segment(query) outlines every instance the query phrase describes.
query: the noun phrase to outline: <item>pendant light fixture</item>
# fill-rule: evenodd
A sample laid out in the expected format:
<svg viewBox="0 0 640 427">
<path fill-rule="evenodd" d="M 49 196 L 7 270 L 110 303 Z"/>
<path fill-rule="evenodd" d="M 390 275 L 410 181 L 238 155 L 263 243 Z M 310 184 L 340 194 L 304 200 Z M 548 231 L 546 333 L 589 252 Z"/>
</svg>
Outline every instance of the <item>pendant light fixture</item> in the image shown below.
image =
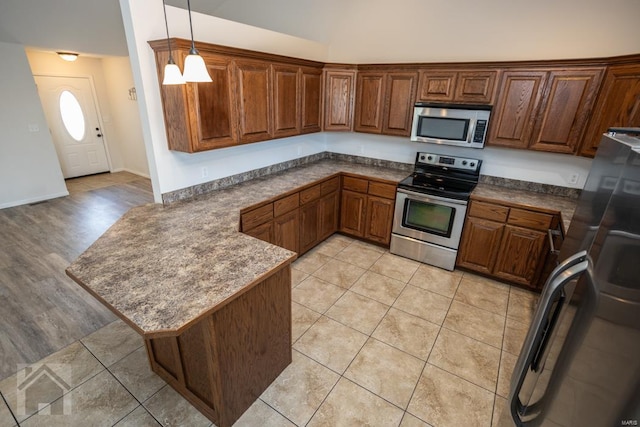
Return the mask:
<svg viewBox="0 0 640 427">
<path fill-rule="evenodd" d="M 167 18 L 166 11 L 166 5 L 165 0 L 163 0 L 163 6 L 165 22 L 169 52 L 169 57 L 168 62 L 165 66 L 164 71 L 163 85 L 172 85 L 185 84 L 185 80 L 182 75 L 178 66 L 176 65 L 172 56 L 171 44 L 169 34 Z"/>
<path fill-rule="evenodd" d="M 197 49 L 195 47 L 191 15 L 190 0 L 187 0 L 191 38 L 191 48 L 188 55 L 185 59 L 183 76 L 186 82 L 213 82 L 209 74 L 203 59 L 199 54 Z"/>
</svg>

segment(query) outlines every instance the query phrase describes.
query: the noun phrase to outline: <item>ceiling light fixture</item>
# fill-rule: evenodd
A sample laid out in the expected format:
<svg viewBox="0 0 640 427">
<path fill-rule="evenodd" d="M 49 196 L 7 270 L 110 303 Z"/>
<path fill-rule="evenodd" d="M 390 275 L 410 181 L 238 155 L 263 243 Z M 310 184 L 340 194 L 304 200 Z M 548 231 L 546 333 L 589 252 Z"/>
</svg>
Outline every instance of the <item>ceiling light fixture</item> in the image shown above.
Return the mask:
<svg viewBox="0 0 640 427">
<path fill-rule="evenodd" d="M 58 56 L 62 59 L 66 61 L 71 62 L 75 61 L 78 57 L 79 55 L 78 53 L 66 52 L 56 52 Z"/>
<path fill-rule="evenodd" d="M 185 80 L 180 71 L 179 67 L 176 65 L 172 56 L 171 43 L 169 35 L 165 0 L 163 0 L 163 7 L 165 23 L 169 53 L 169 57 L 168 62 L 165 66 L 164 71 L 163 85 L 172 85 L 185 84 Z"/>
<path fill-rule="evenodd" d="M 183 76 L 186 82 L 213 82 L 209 74 L 203 59 L 199 54 L 194 42 L 192 22 L 190 4 L 190 0 L 187 0 L 191 38 L 191 48 L 188 55 L 185 59 Z"/>
</svg>

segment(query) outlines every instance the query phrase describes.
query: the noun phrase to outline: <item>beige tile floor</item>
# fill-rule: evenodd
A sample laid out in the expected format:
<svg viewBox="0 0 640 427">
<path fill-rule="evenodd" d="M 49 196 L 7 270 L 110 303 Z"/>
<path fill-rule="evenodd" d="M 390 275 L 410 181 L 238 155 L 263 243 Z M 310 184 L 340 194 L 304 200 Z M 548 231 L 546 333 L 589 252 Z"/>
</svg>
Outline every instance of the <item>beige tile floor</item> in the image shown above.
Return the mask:
<svg viewBox="0 0 640 427">
<path fill-rule="evenodd" d="M 381 248 L 338 235 L 334 235 L 294 263 L 292 281 L 293 362 L 235 424 L 241 426 L 461 426 L 493 426 L 506 402 L 510 377 L 536 301 L 534 294 L 464 272 L 449 272 L 395 256 Z M 0 382 L 0 427 L 31 426 L 211 426 L 210 422 L 149 369 L 142 339 L 121 321 L 116 321 L 44 359 L 33 368 L 44 365 L 58 369 L 65 386 L 64 392 L 51 385 L 38 387 L 38 401 L 46 403 L 38 408 L 26 407 L 17 387 L 34 371 L 23 370 Z M 66 403 L 71 405 L 67 415 L 49 415 L 64 408 Z"/>
</svg>

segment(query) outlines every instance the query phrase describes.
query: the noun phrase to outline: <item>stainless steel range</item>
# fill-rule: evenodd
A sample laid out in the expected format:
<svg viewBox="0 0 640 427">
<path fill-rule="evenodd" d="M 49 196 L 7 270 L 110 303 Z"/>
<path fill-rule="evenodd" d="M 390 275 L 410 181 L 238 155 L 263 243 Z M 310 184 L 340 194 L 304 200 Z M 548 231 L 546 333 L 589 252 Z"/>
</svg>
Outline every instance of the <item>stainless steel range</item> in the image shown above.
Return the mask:
<svg viewBox="0 0 640 427">
<path fill-rule="evenodd" d="M 418 152 L 413 173 L 398 184 L 390 249 L 392 253 L 449 270 L 454 268 L 469 198 L 479 179 L 481 160 Z"/>
</svg>

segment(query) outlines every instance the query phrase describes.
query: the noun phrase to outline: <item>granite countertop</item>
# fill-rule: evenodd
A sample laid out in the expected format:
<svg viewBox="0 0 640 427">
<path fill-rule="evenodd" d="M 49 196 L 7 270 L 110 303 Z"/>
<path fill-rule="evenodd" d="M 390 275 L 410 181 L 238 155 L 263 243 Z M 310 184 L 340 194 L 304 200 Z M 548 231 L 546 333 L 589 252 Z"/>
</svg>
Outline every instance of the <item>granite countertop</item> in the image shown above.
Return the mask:
<svg viewBox="0 0 640 427">
<path fill-rule="evenodd" d="M 238 232 L 240 209 L 303 186 L 339 172 L 351 173 L 398 182 L 409 174 L 405 171 L 333 160 L 321 161 L 252 180 L 167 206 L 149 204 L 131 209 L 77 259 L 67 269 L 67 274 L 104 303 L 120 314 L 128 323 L 144 335 L 179 332 L 193 320 L 220 307 L 264 278 L 274 269 L 295 260 L 295 253 Z"/>
<path fill-rule="evenodd" d="M 560 212 L 565 234 L 568 229 L 570 223 L 577 203 L 577 199 L 541 193 L 519 189 L 509 188 L 483 183 L 479 183 L 474 190 L 472 194 L 472 198 L 479 199 L 491 200 L 508 204 L 515 205 L 525 206 L 533 209 L 546 211 L 550 213 Z"/>
</svg>

